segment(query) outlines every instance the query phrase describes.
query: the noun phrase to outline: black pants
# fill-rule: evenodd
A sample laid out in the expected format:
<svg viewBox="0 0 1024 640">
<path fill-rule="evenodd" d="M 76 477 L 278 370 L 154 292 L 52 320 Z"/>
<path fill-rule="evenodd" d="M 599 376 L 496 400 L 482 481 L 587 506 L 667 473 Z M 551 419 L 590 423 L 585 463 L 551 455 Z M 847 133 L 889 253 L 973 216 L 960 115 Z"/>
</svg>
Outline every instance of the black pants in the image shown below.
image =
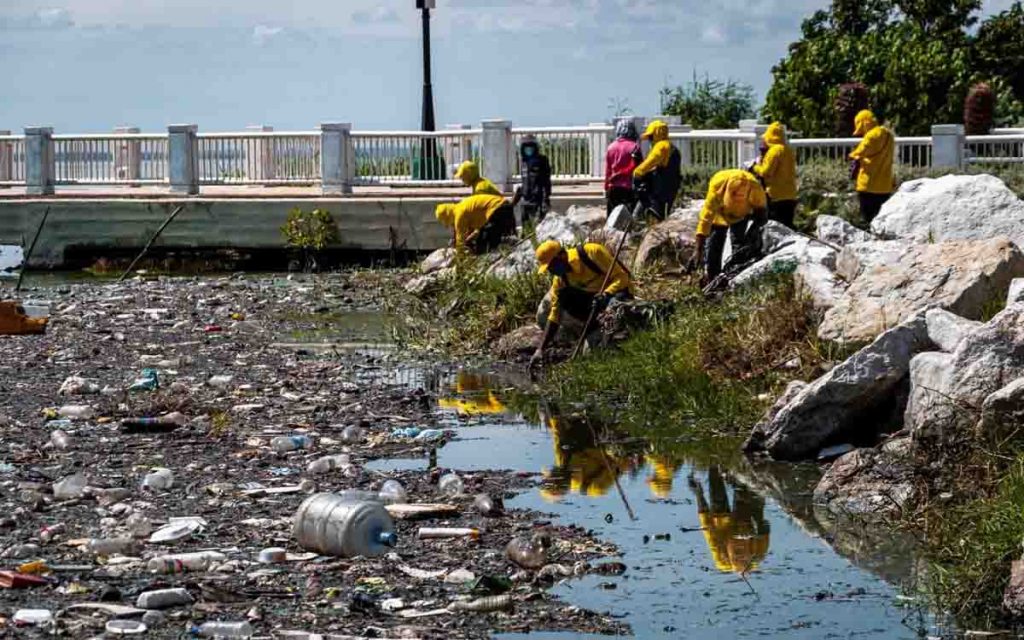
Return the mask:
<svg viewBox="0 0 1024 640">
<path fill-rule="evenodd" d="M 566 286 L 559 291 L 559 305 L 562 312 L 584 322 L 589 318 L 593 305 L 595 294 L 575 287 Z M 613 295 L 612 299 L 622 302 L 632 300 L 634 296 L 626 290 Z M 599 312 L 604 310 L 599 308 Z"/>
<path fill-rule="evenodd" d="M 858 196 L 860 208 L 860 214 L 862 219 L 866 224 L 870 224 L 877 215 L 884 204 L 891 196 L 891 194 L 880 194 L 864 192 L 858 192 Z"/>
<path fill-rule="evenodd" d="M 769 220 L 773 220 L 793 229 L 796 210 L 798 201 L 794 200 L 787 200 L 783 201 L 770 201 L 768 205 L 768 216 Z"/>
<path fill-rule="evenodd" d="M 618 205 L 624 205 L 631 210 L 635 207 L 636 201 L 636 195 L 633 189 L 618 187 L 613 187 L 606 192 L 607 208 L 607 214 L 610 215 Z"/>
<path fill-rule="evenodd" d="M 547 213 L 547 208 L 541 205 L 525 203 L 521 205 L 522 207 L 522 225 L 524 228 L 536 219 L 536 223 L 542 223 Z"/>
<path fill-rule="evenodd" d="M 747 243 L 747 236 L 748 218 L 729 226 L 713 226 L 711 233 L 707 241 L 707 248 L 705 256 L 705 263 L 706 273 L 709 280 L 714 278 L 721 273 L 724 248 L 727 236 L 731 238 L 732 252 L 734 254 Z"/>
<path fill-rule="evenodd" d="M 469 243 L 469 250 L 478 255 L 492 251 L 498 247 L 506 237 L 516 236 L 516 226 L 514 210 L 510 203 L 505 203 L 492 215 L 480 230 L 473 242 Z"/>
</svg>

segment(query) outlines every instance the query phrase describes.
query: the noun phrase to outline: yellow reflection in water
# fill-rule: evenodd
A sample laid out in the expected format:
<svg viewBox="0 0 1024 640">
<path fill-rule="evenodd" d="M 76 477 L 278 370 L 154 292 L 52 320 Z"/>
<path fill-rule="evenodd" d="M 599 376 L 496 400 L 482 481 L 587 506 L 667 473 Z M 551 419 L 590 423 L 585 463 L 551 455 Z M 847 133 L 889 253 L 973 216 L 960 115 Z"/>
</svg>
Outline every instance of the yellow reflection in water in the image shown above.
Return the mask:
<svg viewBox="0 0 1024 640">
<path fill-rule="evenodd" d="M 688 482 L 697 499 L 698 515 L 708 547 L 715 565 L 720 571 L 744 574 L 755 570 L 767 555 L 770 541 L 770 526 L 764 515 L 765 502 L 762 497 L 738 481 L 726 480 L 719 466 L 711 466 L 706 472 L 707 496 L 702 484 L 694 474 L 689 475 Z M 727 485 L 734 491 L 731 504 Z"/>
<path fill-rule="evenodd" d="M 485 415 L 494 415 L 507 412 L 507 408 L 492 389 L 492 382 L 489 376 L 462 371 L 457 374 L 452 396 L 440 398 L 438 402 L 441 408 L 455 411 L 464 416 Z"/>
</svg>

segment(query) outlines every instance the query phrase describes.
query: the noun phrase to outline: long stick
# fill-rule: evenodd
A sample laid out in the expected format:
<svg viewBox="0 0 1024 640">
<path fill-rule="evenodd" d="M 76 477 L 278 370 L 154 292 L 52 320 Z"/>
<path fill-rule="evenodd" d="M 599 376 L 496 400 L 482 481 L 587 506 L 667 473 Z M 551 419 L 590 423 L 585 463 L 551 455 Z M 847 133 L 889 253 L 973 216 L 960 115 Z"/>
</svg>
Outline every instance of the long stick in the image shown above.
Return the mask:
<svg viewBox="0 0 1024 640">
<path fill-rule="evenodd" d="M 587 414 L 583 414 L 589 429 L 594 439 L 595 445 L 600 451 L 608 472 L 612 475 L 615 485 L 629 517 L 632 522 L 638 519 L 630 504 L 620 483 L 619 476 L 612 467 L 607 454 Z"/>
<path fill-rule="evenodd" d="M 606 273 L 601 287 L 598 293 L 603 293 L 607 287 L 612 273 L 618 262 L 619 255 L 630 232 L 634 220 L 637 216 L 642 205 L 638 203 L 634 210 L 620 239 L 616 248 L 611 265 Z M 574 360 L 579 353 L 585 340 L 591 325 L 596 315 L 596 308 L 592 308 L 580 336 L 570 357 L 570 360 Z"/>
<path fill-rule="evenodd" d="M 47 219 L 51 208 L 47 205 L 32 242 L 27 251 L 24 255 L 22 265 L 16 285 L 14 289 L 15 293 L 19 292 L 25 275 L 28 269 L 29 261 L 33 253 Z"/>
<path fill-rule="evenodd" d="M 180 205 L 170 215 L 159 228 L 142 250 L 130 264 L 123 274 L 119 277 L 118 282 L 122 282 L 134 268 L 141 259 L 148 251 L 152 245 L 165 229 L 184 208 L 186 205 Z"/>
</svg>

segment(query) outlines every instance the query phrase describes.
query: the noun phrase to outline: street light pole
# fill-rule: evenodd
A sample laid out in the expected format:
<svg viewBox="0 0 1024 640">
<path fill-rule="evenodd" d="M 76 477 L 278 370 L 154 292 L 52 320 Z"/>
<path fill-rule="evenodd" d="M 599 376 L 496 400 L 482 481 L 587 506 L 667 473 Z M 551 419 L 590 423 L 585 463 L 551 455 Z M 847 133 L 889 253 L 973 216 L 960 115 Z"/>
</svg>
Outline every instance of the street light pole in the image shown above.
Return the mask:
<svg viewBox="0 0 1024 640">
<path fill-rule="evenodd" d="M 436 6 L 435 0 L 416 0 L 416 6 L 422 12 L 423 69 L 424 79 L 421 130 L 425 132 L 432 132 L 436 130 L 431 78 L 430 10 Z M 421 142 L 419 152 L 419 167 L 414 173 L 416 177 L 422 180 L 437 180 L 443 178 L 444 168 L 443 160 L 439 161 L 437 151 L 437 142 L 435 138 L 425 138 Z"/>
</svg>

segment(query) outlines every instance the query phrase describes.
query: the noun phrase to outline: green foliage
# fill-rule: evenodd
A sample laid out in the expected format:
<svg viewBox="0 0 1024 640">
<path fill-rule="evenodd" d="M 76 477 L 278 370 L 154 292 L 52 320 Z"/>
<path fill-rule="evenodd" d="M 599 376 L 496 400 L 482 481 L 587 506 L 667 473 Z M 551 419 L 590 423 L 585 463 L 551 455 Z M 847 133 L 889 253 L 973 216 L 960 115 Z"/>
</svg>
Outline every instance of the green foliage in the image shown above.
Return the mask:
<svg viewBox="0 0 1024 640">
<path fill-rule="evenodd" d="M 288 247 L 301 251 L 304 258 L 304 266 L 307 271 L 314 271 L 316 264 L 316 255 L 331 244 L 335 243 L 340 239 L 337 225 L 328 211 L 319 209 L 306 212 L 297 207 L 289 211 L 286 222 L 281 228 L 281 232 Z"/>
<path fill-rule="evenodd" d="M 963 102 L 971 85 L 978 81 L 1015 80 L 1022 76 L 1017 61 L 1024 60 L 1024 51 L 1019 34 L 1024 15 L 1018 7 L 985 21 L 975 35 L 972 31 L 980 4 L 977 0 L 874 0 L 868 3 L 845 0 L 834 0 L 829 10 L 817 12 L 802 25 L 802 39 L 790 46 L 789 55 L 773 68 L 774 82 L 766 98 L 765 117 L 780 121 L 807 136 L 828 136 L 834 129 L 834 107 L 841 84 L 860 81 L 870 89 L 872 108 L 898 132 L 904 135 L 928 135 L 932 123 L 961 122 Z M 1014 86 L 996 107 L 1013 111 L 1014 101 L 1024 99 L 1020 88 Z M 1014 117 L 997 111 L 997 118 Z"/>
<path fill-rule="evenodd" d="M 684 85 L 673 87 L 664 87 L 660 94 L 662 114 L 681 116 L 683 122 L 691 125 L 696 129 L 715 129 L 736 128 L 741 120 L 756 117 L 753 87 L 732 80 L 722 81 L 705 76 L 702 80 L 695 73 L 692 81 Z"/>
</svg>

